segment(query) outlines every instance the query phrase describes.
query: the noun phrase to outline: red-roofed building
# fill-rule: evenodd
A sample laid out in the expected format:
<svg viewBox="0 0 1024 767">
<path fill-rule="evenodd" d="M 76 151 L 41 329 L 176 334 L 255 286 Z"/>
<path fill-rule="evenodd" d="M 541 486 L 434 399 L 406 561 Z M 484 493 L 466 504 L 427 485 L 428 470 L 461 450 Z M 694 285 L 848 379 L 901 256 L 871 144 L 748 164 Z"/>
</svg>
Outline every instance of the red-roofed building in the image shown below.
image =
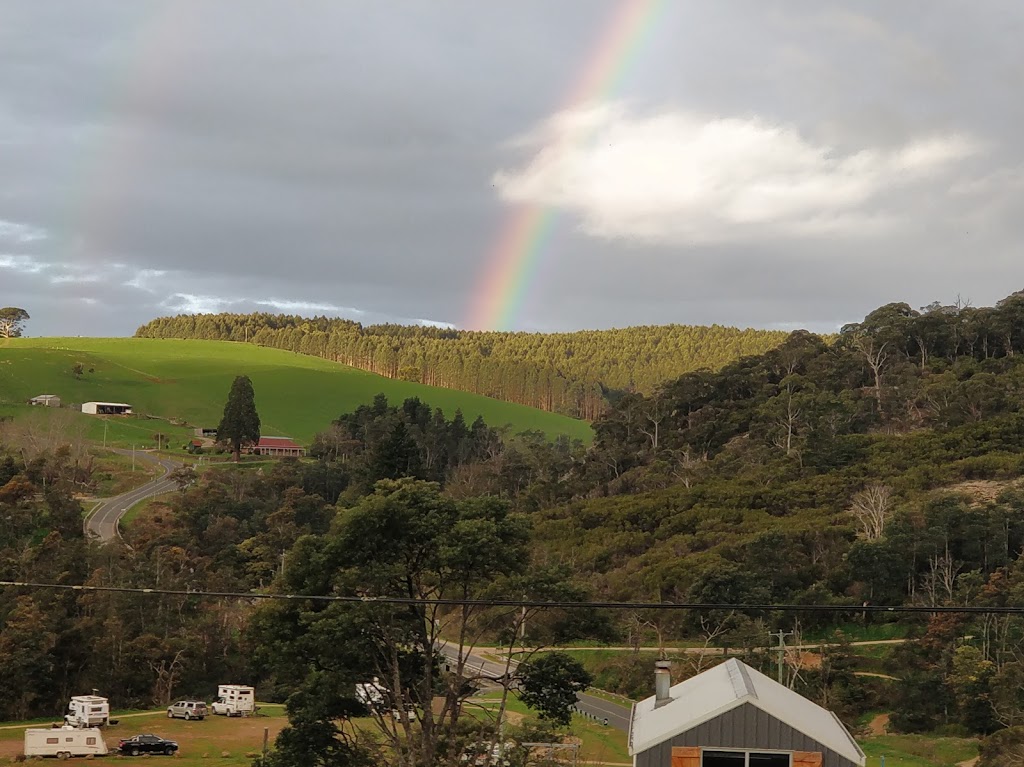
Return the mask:
<svg viewBox="0 0 1024 767">
<path fill-rule="evenodd" d="M 305 455 L 305 449 L 287 437 L 269 437 L 261 436 L 258 443 L 252 449 L 252 453 L 258 455 L 280 457 L 301 457 Z"/>
</svg>

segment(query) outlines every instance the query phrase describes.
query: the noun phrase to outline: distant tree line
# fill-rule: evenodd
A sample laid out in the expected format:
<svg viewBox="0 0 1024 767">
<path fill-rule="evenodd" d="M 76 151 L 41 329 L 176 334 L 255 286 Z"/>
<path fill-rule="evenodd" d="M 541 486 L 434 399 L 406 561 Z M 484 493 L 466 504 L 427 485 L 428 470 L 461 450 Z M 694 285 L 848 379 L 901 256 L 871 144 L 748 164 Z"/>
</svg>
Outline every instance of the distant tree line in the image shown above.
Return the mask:
<svg viewBox="0 0 1024 767">
<path fill-rule="evenodd" d="M 389 377 L 471 392 L 589 420 L 596 418 L 623 392 L 650 392 L 662 382 L 688 371 L 718 368 L 741 357 L 761 353 L 778 345 L 787 336 L 783 332 L 712 326 L 667 325 L 566 333 L 475 332 L 429 327 L 390 325 L 363 326 L 352 321 L 323 317 L 306 318 L 289 315 L 223 313 L 158 318 L 136 330 L 137 337 L 178 338 L 241 341 L 321 357 Z"/>
</svg>

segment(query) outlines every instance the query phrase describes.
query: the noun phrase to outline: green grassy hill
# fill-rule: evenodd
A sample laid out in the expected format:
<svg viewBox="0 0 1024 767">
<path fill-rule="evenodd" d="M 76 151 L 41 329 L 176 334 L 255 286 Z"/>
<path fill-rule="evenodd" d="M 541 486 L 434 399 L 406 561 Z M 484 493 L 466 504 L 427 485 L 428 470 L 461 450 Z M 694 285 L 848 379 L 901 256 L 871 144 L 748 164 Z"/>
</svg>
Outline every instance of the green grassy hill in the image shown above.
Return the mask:
<svg viewBox="0 0 1024 767">
<path fill-rule="evenodd" d="M 531 430 L 589 440 L 592 432 L 588 423 L 536 409 L 467 393 L 390 379 L 311 356 L 232 342 L 158 339 L 32 338 L 0 341 L 0 415 L 42 418 L 50 416 L 24 404 L 32 395 L 58 394 L 66 404 L 95 400 L 131 403 L 138 412 L 185 421 L 192 426 L 217 427 L 233 376 L 243 374 L 251 376 L 265 435 L 286 435 L 305 442 L 340 415 L 368 402 L 381 391 L 395 404 L 415 396 L 450 415 L 460 407 L 468 422 L 481 414 L 490 426 L 508 425 L 514 432 Z M 159 422 L 134 419 L 110 419 L 107 429 L 109 443 L 126 444 L 149 438 L 158 429 L 178 440 L 189 432 Z M 83 415 L 90 438 L 102 439 L 102 419 Z M 71 370 L 76 363 L 82 363 L 85 373 L 77 379 Z"/>
</svg>

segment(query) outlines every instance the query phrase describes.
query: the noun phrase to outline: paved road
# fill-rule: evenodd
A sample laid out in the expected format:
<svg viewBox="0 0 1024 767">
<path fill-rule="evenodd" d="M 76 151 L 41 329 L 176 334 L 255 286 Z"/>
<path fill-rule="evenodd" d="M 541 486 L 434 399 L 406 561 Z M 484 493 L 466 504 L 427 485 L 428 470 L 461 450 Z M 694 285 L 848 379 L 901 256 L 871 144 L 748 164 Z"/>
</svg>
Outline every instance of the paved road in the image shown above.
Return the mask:
<svg viewBox="0 0 1024 767">
<path fill-rule="evenodd" d="M 148 498 L 175 490 L 177 486 L 167 478 L 172 471 L 182 465 L 179 461 L 157 457 L 141 451 L 135 451 L 136 459 L 149 464 L 159 466 L 163 471 L 159 477 L 123 494 L 101 500 L 85 521 L 85 530 L 87 535 L 107 541 L 119 536 L 118 523 L 131 506 Z M 131 455 L 131 450 L 114 450 L 124 455 Z"/>
<path fill-rule="evenodd" d="M 576 710 L 600 721 L 607 719 L 608 725 L 623 731 L 628 731 L 631 711 L 628 707 L 587 694 L 578 694 Z M 465 670 L 468 675 L 478 675 L 494 679 L 499 678 L 505 674 L 505 663 L 492 661 L 474 653 L 465 654 L 466 660 Z M 459 646 L 444 642 L 439 649 L 447 658 L 458 661 Z M 516 666 L 518 662 L 512 661 L 512 669 Z"/>
<path fill-rule="evenodd" d="M 724 654 L 727 649 L 719 647 L 710 647 L 691 646 L 689 647 L 669 647 L 661 648 L 665 653 L 688 654 L 703 654 L 707 655 Z M 613 646 L 594 645 L 590 646 L 580 646 L 550 647 L 545 649 L 552 651 L 626 651 L 634 652 L 636 648 L 629 646 Z M 910 640 L 899 638 L 897 639 L 868 640 L 850 642 L 849 646 L 869 646 L 902 644 Z M 805 643 L 798 645 L 786 645 L 787 650 L 813 650 L 828 647 L 841 646 L 835 643 Z M 505 650 L 489 647 L 477 647 L 476 652 L 486 652 L 492 654 L 500 654 Z M 648 646 L 642 646 L 639 651 L 648 653 L 653 652 L 658 652 L 659 648 Z M 728 651 L 736 654 L 734 648 Z"/>
</svg>

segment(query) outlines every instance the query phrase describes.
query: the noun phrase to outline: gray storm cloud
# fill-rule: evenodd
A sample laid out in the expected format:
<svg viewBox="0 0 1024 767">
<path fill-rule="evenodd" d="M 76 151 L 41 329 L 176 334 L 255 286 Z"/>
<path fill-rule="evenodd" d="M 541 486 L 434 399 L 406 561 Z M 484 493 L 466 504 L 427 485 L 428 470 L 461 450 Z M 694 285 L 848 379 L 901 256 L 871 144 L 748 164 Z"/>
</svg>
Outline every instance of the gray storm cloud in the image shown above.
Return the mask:
<svg viewBox="0 0 1024 767">
<path fill-rule="evenodd" d="M 993 2 L 974 10 L 949 2 L 816 3 L 812 9 L 761 0 L 721 4 L 670 4 L 607 98 L 569 107 L 561 101 L 591 60 L 618 3 L 587 0 L 515 3 L 313 0 L 299 9 L 283 0 L 143 0 L 71 4 L 56 0 L 0 0 L 0 303 L 24 306 L 31 312 L 30 334 L 126 334 L 155 315 L 206 308 L 336 314 L 364 320 L 460 324 L 474 300 L 505 219 L 522 205 L 550 206 L 558 219 L 516 322 L 518 328 L 547 330 L 679 322 L 831 329 L 893 299 L 922 304 L 961 295 L 984 305 L 1024 285 L 1017 249 L 1022 230 L 1024 57 L 1015 32 L 1024 20 L 1019 2 Z"/>
</svg>

